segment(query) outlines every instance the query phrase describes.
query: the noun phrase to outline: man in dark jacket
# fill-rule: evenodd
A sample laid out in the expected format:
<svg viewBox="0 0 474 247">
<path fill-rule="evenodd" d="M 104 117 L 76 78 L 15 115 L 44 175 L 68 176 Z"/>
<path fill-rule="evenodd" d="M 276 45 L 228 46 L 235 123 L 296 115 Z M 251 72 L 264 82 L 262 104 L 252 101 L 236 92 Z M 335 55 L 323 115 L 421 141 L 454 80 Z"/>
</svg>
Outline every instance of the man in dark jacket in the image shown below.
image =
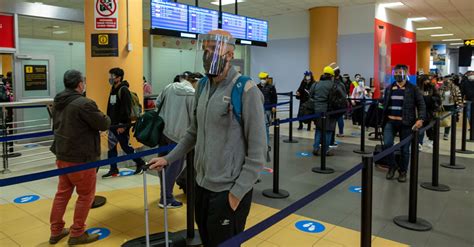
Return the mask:
<svg viewBox="0 0 474 247">
<path fill-rule="evenodd" d="M 414 85 L 407 83 L 408 73 L 408 69 L 406 65 L 396 65 L 394 69 L 394 76 L 395 82 L 385 89 L 384 98 L 383 124 L 384 128 L 383 139 L 384 137 L 384 150 L 393 146 L 395 134 L 399 133 L 400 141 L 412 135 L 412 130 L 421 128 L 426 117 L 426 106 L 422 94 L 418 88 Z M 401 147 L 401 163 L 397 164 L 393 153 L 388 156 L 387 160 L 390 167 L 388 172 L 386 178 L 390 180 L 394 178 L 395 170 L 399 172 L 398 182 L 406 182 L 406 178 L 409 161 L 410 151 L 409 153 L 410 143 Z"/>
<path fill-rule="evenodd" d="M 109 147 L 108 158 L 112 158 L 117 157 L 118 153 L 117 148 L 117 144 L 120 144 L 121 148 L 126 154 L 130 154 L 134 153 L 134 149 L 130 146 L 129 142 L 130 136 L 129 136 L 131 120 L 130 114 L 132 105 L 128 82 L 123 80 L 124 72 L 121 68 L 112 68 L 109 72 L 110 75 L 109 82 L 112 87 L 109 97 L 107 110 L 107 114 L 110 118 L 113 126 L 119 125 L 119 128 L 114 127 L 109 129 L 108 140 Z M 105 178 L 116 176 L 120 173 L 116 163 L 113 164 L 111 164 L 109 172 L 101 177 Z M 135 175 L 141 173 L 145 162 L 140 158 L 138 158 L 133 160 L 136 164 L 136 168 Z"/>
<path fill-rule="evenodd" d="M 470 71 L 466 72 L 462 80 L 461 85 L 461 91 L 465 99 L 465 100 L 469 101 L 474 102 L 474 71 Z M 467 104 L 468 119 L 471 120 L 471 115 L 473 111 L 472 104 Z M 473 122 L 469 124 L 472 126 Z"/>
<path fill-rule="evenodd" d="M 59 169 L 78 165 L 84 163 L 97 161 L 100 157 L 100 136 L 99 131 L 106 131 L 110 126 L 110 118 L 102 113 L 98 108 L 95 102 L 82 96 L 85 89 L 84 79 L 79 71 L 69 70 L 64 75 L 64 84 L 66 89 L 55 97 L 52 111 L 53 121 L 54 139 L 51 150 L 57 157 L 56 165 Z M 51 236 L 49 242 L 55 244 L 69 234 L 69 230 L 64 228 L 65 223 L 63 217 L 70 198 L 75 188 L 79 196 L 76 202 L 73 224 L 70 229 L 71 235 L 68 243 L 72 245 L 89 243 L 98 240 L 99 234 L 88 235 L 85 231 L 85 223 L 95 195 L 96 179 L 96 169 L 89 169 L 84 171 L 77 172 L 59 176 L 58 190 L 55 196 L 51 212 Z"/>
</svg>

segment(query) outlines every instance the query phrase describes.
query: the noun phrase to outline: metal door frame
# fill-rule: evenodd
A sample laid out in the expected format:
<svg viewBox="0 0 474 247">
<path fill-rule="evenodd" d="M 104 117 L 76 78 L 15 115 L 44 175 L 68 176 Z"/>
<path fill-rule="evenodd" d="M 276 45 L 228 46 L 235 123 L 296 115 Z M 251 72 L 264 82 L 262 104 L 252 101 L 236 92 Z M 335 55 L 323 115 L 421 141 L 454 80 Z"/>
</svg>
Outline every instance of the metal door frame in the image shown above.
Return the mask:
<svg viewBox="0 0 474 247">
<path fill-rule="evenodd" d="M 28 99 L 32 99 L 45 98 L 44 96 L 32 97 L 26 97 L 28 98 L 23 97 L 24 87 L 24 78 L 22 65 L 22 61 L 29 60 L 48 60 L 48 70 L 47 72 L 49 96 L 46 98 L 53 98 L 56 94 L 55 69 L 55 65 L 54 56 L 48 55 L 16 55 L 14 59 L 15 67 L 15 101 L 20 101 Z"/>
</svg>

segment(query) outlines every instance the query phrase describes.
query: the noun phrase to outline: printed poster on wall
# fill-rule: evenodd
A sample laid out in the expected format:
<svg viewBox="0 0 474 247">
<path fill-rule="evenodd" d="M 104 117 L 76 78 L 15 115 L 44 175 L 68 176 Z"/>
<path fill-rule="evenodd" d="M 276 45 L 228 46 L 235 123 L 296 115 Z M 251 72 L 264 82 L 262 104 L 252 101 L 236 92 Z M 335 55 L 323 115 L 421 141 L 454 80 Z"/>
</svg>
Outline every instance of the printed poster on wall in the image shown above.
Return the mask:
<svg viewBox="0 0 474 247">
<path fill-rule="evenodd" d="M 446 45 L 444 44 L 434 44 L 431 49 L 431 55 L 433 58 L 433 65 L 445 65 L 446 63 Z"/>
<path fill-rule="evenodd" d="M 47 66 L 45 65 L 24 65 L 24 73 L 25 91 L 47 90 Z"/>
<path fill-rule="evenodd" d="M 95 8 L 94 14 L 95 26 L 95 30 L 118 30 L 118 0 L 95 0 Z"/>
<path fill-rule="evenodd" d="M 393 66 L 399 63 L 407 65 L 409 69 L 409 74 L 411 78 L 410 82 L 415 83 L 417 81 L 412 79 L 416 76 L 416 35 L 415 33 L 389 23 L 387 23 L 378 19 L 375 19 L 374 26 L 375 31 L 374 34 L 374 80 L 374 98 L 379 98 L 381 89 L 393 82 L 392 71 Z"/>
</svg>

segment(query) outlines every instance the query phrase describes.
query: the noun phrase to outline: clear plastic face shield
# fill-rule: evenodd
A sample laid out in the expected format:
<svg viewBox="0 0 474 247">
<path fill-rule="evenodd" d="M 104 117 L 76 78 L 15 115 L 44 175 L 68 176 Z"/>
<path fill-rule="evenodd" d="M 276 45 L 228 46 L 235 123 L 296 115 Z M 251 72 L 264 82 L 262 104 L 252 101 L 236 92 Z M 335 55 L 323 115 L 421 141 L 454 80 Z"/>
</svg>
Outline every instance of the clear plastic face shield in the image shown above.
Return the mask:
<svg viewBox="0 0 474 247">
<path fill-rule="evenodd" d="M 224 71 L 231 58 L 228 56 L 233 56 L 233 51 L 235 48 L 235 40 L 229 36 L 224 35 L 208 34 L 201 34 L 198 38 L 197 46 L 196 65 L 196 71 L 201 71 L 209 77 L 215 77 L 221 75 Z"/>
<path fill-rule="evenodd" d="M 408 68 L 406 67 L 398 68 L 394 67 L 393 71 L 392 69 L 392 74 L 394 81 L 400 83 L 404 81 L 406 82 L 408 79 Z"/>
</svg>

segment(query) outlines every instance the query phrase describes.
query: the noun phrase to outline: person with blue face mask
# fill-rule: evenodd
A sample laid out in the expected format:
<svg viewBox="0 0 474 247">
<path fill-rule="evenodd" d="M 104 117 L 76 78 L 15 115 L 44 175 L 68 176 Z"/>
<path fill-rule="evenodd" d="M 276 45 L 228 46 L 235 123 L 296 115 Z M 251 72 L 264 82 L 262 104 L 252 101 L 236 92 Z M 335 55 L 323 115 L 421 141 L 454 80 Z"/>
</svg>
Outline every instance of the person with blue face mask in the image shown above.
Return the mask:
<svg viewBox="0 0 474 247">
<path fill-rule="evenodd" d="M 131 100 L 131 95 L 129 89 L 129 83 L 123 79 L 124 75 L 124 71 L 120 68 L 112 68 L 109 72 L 109 84 L 111 85 L 111 89 L 108 102 L 107 115 L 111 118 L 112 126 L 123 125 L 128 125 L 128 127 L 110 128 L 108 132 L 108 144 L 109 148 L 108 155 L 108 159 L 117 157 L 118 153 L 117 148 L 117 144 L 119 144 L 123 151 L 128 154 L 134 154 L 134 149 L 129 145 L 131 123 L 132 121 L 130 116 L 132 103 Z M 119 172 L 118 165 L 115 163 L 110 165 L 110 171 L 101 177 L 105 178 L 118 176 Z M 145 163 L 141 158 L 138 158 L 133 160 L 136 164 L 136 171 L 133 175 L 140 174 Z"/>
</svg>

